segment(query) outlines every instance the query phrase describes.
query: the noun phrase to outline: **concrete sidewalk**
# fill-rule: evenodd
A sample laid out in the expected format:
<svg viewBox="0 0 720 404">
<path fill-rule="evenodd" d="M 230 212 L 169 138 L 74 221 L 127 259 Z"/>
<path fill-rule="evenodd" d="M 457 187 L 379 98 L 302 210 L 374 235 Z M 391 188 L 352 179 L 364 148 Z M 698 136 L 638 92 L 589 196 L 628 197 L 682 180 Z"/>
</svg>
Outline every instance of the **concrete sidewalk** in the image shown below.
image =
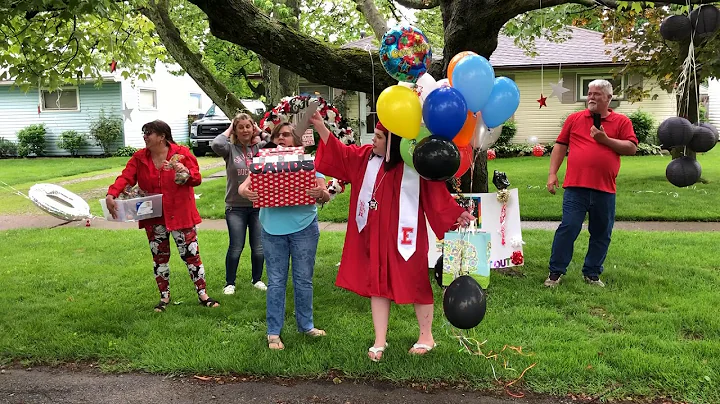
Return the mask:
<svg viewBox="0 0 720 404">
<path fill-rule="evenodd" d="M 672 231 L 687 232 L 720 231 L 720 222 L 626 222 L 620 221 L 615 223 L 614 230 L 647 231 Z M 86 227 L 84 221 L 74 222 L 66 222 L 48 215 L 28 215 L 0 216 L 0 231 L 21 228 L 29 228 Z M 137 223 L 132 222 L 126 223 L 110 222 L 100 218 L 92 220 L 90 228 L 111 229 L 137 229 Z M 556 230 L 560 222 L 556 221 L 522 221 L 522 230 Z M 215 230 L 226 231 L 227 227 L 224 219 L 206 219 L 197 228 L 204 230 Z M 342 232 L 346 231 L 346 223 L 340 223 L 320 222 L 320 231 L 331 231 Z"/>
</svg>

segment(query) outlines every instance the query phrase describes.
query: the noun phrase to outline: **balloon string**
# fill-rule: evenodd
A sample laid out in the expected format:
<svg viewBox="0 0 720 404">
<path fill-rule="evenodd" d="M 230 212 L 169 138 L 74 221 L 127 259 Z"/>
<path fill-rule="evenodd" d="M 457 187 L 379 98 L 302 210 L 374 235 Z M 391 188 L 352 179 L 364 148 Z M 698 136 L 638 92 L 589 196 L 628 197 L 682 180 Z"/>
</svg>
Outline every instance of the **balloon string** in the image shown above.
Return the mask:
<svg viewBox="0 0 720 404">
<path fill-rule="evenodd" d="M 30 200 L 29 196 L 26 195 L 20 191 L 3 181 L 0 181 L 2 185 L 0 188 L 1 188 L 9 192 L 27 199 Z"/>
<path fill-rule="evenodd" d="M 375 105 L 376 101 L 375 94 L 375 83 L 374 62 L 372 57 L 372 53 L 370 50 L 370 45 L 366 45 L 364 50 L 367 50 L 370 57 L 371 62 L 372 82 L 372 97 L 371 112 L 374 106 L 375 110 L 375 116 L 378 121 L 377 116 L 377 110 Z"/>
</svg>

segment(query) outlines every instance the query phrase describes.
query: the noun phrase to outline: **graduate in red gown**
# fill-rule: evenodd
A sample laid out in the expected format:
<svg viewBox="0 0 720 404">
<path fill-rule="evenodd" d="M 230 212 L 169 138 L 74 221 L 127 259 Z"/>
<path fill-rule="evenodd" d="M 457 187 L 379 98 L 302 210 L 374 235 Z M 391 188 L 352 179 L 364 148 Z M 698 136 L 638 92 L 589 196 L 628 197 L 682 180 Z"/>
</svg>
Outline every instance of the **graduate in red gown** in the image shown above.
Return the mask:
<svg viewBox="0 0 720 404">
<path fill-rule="evenodd" d="M 346 146 L 330 133 L 317 112 L 311 120 L 321 139 L 315 159 L 316 171 L 352 184 L 347 231 L 336 285 L 371 299 L 371 308 L 376 340 L 367 355 L 374 361 L 380 360 L 385 347 L 391 300 L 398 304 L 414 304 L 420 332 L 417 342 L 410 350 L 410 354 L 425 354 L 435 346 L 431 328 L 433 316 L 433 294 L 428 273 L 428 238 L 425 217 L 436 234 L 441 237 L 448 231 L 460 225 L 466 226 L 475 218 L 455 202 L 442 181 L 428 181 L 420 178 L 416 171 L 405 165 L 400 154 L 400 137 L 390 134 L 390 144 L 387 143 L 389 132 L 378 122 L 372 146 Z"/>
</svg>

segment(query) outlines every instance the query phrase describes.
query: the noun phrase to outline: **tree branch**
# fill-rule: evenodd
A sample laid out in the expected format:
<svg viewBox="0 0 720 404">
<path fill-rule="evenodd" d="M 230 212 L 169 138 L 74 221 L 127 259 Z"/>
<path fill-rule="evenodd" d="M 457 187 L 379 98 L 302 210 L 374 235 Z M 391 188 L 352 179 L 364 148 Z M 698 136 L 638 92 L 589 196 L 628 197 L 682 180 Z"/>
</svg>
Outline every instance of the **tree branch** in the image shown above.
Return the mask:
<svg viewBox="0 0 720 404">
<path fill-rule="evenodd" d="M 399 4 L 407 8 L 416 9 L 431 9 L 440 6 L 440 0 L 394 0 Z"/>
<path fill-rule="evenodd" d="M 387 22 L 378 10 L 373 0 L 355 0 L 357 5 L 356 9 L 363 14 L 366 20 L 372 28 L 376 38 L 381 41 L 387 30 Z"/>
<path fill-rule="evenodd" d="M 328 85 L 337 88 L 367 92 L 372 92 L 374 86 L 377 91 L 397 83 L 385 73 L 377 52 L 353 49 L 342 49 L 327 45 L 311 37 L 304 35 L 282 23 L 264 14 L 248 0 L 189 0 L 207 14 L 212 35 L 239 45 L 255 52 L 274 64 L 281 66 L 293 71 L 309 81 Z"/>
<path fill-rule="evenodd" d="M 143 14 L 154 23 L 156 31 L 160 37 L 166 49 L 179 65 L 196 81 L 199 86 L 228 117 L 232 117 L 243 107 L 239 99 L 221 82 L 217 80 L 203 64 L 199 55 L 192 52 L 182 38 L 180 32 L 171 20 L 168 10 L 168 0 L 149 0 L 148 6 L 140 9 Z"/>
<path fill-rule="evenodd" d="M 618 7 L 618 2 L 615 0 L 542 0 L 542 8 L 552 7 L 564 4 L 569 4 L 573 3 L 588 6 L 600 5 L 605 7 L 614 9 Z M 508 2 L 508 5 L 512 6 L 512 12 L 519 14 L 538 9 L 540 9 L 538 0 L 519 0 L 512 2 Z M 671 0 L 669 1 L 655 2 L 655 7 L 673 4 L 679 5 L 696 4 L 708 4 L 716 2 L 718 0 Z"/>
</svg>

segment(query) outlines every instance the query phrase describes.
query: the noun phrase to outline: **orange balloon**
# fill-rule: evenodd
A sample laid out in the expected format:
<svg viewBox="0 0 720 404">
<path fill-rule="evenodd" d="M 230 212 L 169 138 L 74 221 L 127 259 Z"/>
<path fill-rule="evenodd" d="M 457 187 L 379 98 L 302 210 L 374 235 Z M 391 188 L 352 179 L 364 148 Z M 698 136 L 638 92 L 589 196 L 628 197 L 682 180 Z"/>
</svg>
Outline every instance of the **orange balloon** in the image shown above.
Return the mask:
<svg viewBox="0 0 720 404">
<path fill-rule="evenodd" d="M 466 56 L 471 55 L 478 55 L 474 52 L 470 51 L 462 51 L 454 56 L 449 63 L 447 71 L 447 77 L 451 86 L 452 86 L 452 73 L 456 64 L 462 59 Z"/>
<path fill-rule="evenodd" d="M 472 111 L 468 111 L 466 120 L 463 126 L 458 134 L 453 138 L 453 142 L 459 147 L 463 147 L 469 144 L 472 139 L 477 121 L 477 117 Z"/>
<path fill-rule="evenodd" d="M 473 150 L 471 146 L 467 145 L 462 147 L 458 147 L 460 154 L 460 165 L 458 170 L 454 176 L 458 178 L 462 177 L 469 169 L 472 163 L 473 159 Z"/>
</svg>

